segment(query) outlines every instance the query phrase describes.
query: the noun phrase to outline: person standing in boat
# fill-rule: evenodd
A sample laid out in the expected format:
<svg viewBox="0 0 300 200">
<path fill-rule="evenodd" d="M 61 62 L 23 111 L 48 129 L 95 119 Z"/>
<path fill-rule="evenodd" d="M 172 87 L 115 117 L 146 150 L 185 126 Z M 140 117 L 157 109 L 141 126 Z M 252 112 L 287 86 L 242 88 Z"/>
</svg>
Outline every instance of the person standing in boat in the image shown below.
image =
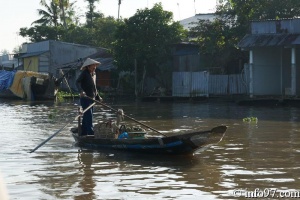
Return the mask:
<svg viewBox="0 0 300 200">
<path fill-rule="evenodd" d="M 96 99 L 97 100 L 102 101 L 102 99 L 99 95 L 96 86 L 96 75 L 95 71 L 97 66 L 102 63 L 95 60 L 88 58 L 87 58 L 83 64 L 80 70 L 82 70 L 81 74 L 79 76 L 76 81 L 76 85 L 79 92 L 80 90 L 80 103 L 82 107 L 83 111 L 85 109 L 93 103 L 94 103 L 92 99 Z M 93 124 L 93 106 L 91 109 L 87 111 L 83 114 L 81 135 L 94 135 Z"/>
</svg>

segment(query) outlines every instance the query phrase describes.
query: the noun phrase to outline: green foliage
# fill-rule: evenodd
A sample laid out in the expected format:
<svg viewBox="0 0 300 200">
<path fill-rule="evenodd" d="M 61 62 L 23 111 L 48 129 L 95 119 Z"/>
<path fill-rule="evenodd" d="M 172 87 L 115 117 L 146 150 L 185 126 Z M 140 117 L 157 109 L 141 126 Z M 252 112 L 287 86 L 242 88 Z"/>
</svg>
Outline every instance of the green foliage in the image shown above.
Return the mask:
<svg viewBox="0 0 300 200">
<path fill-rule="evenodd" d="M 94 46 L 94 41 L 93 37 L 94 35 L 94 31 L 95 30 L 84 27 L 77 26 L 71 25 L 73 26 L 69 26 L 67 31 L 62 35 L 61 40 L 65 42 L 67 42 L 81 44 Z"/>
<path fill-rule="evenodd" d="M 20 28 L 20 32 L 19 34 L 24 37 L 28 37 L 29 38 L 31 42 L 38 42 L 48 40 L 60 40 L 65 31 L 64 31 L 62 27 L 56 27 L 46 26 L 42 25 L 44 26 L 36 26 L 28 28 Z"/>
<path fill-rule="evenodd" d="M 60 10 L 60 18 L 63 23 L 64 28 L 66 29 L 67 27 L 67 23 L 66 10 L 64 9 L 68 9 L 72 4 L 70 4 L 69 0 L 52 0 L 52 3 L 57 4 L 55 5 L 59 6 Z M 68 14 L 70 14 L 69 12 Z"/>
<path fill-rule="evenodd" d="M 187 39 L 186 38 L 187 33 L 178 22 L 174 22 L 172 18 L 172 12 L 164 11 L 161 4 L 156 4 L 150 9 L 146 8 L 137 11 L 135 15 L 126 20 L 116 20 L 112 17 L 104 17 L 102 13 L 97 12 L 95 4 L 98 0 L 86 0 L 88 9 L 86 16 L 86 24 L 81 25 L 79 22 L 79 17 L 74 6 L 76 1 L 72 3 L 68 0 L 41 0 L 42 9 L 38 10 L 40 18 L 33 22 L 33 26 L 28 28 L 24 27 L 20 29 L 20 35 L 27 38 L 32 42 L 38 42 L 46 40 L 57 40 L 112 49 L 116 64 L 120 70 L 133 72 L 136 59 L 138 70 L 138 78 L 142 80 L 143 74 L 149 76 L 163 82 L 165 79 L 165 75 L 170 67 L 171 60 L 170 53 L 171 48 L 170 44 L 174 44 Z M 230 67 L 239 65 L 248 60 L 248 53 L 240 51 L 236 45 L 249 31 L 250 20 L 261 20 L 287 18 L 292 18 L 300 16 L 300 0 L 220 0 L 216 11 L 217 19 L 213 21 L 200 20 L 190 32 L 189 37 L 200 46 L 200 51 L 204 56 L 208 63 L 207 67 L 216 68 L 222 68 L 222 72 L 226 72 L 230 73 Z"/>
<path fill-rule="evenodd" d="M 300 0 L 262 0 L 264 1 L 258 0 L 219 0 L 220 4 L 217 9 L 219 14 L 226 16 L 231 19 L 235 18 L 237 23 L 241 25 L 244 23 L 248 24 L 252 20 L 263 20 L 274 19 L 289 18 L 293 18 L 299 16 L 300 12 Z"/>
<path fill-rule="evenodd" d="M 38 13 L 41 18 L 31 23 L 35 26 L 28 28 L 25 27 L 21 28 L 19 34 L 24 37 L 28 37 L 31 42 L 38 42 L 46 40 L 59 40 L 63 41 L 69 31 L 66 26 L 74 27 L 74 24 L 78 24 L 78 20 L 74 10 L 74 3 L 71 3 L 67 0 L 51 0 L 49 4 L 47 4 L 46 0 L 42 0 L 40 2 L 44 9 L 38 9 Z"/>
<path fill-rule="evenodd" d="M 42 10 L 44 9 L 38 9 L 38 14 L 42 17 L 31 24 L 38 24 L 42 26 L 48 26 L 46 25 L 53 26 L 57 27 L 59 24 L 59 17 L 60 11 L 58 5 L 53 1 L 50 2 L 50 5 L 47 4 L 45 0 L 41 0 L 40 4 L 46 9 Z"/>
<path fill-rule="evenodd" d="M 72 25 L 68 27 L 67 31 L 62 35 L 61 39 L 62 41 L 67 42 L 87 45 L 99 47 L 110 48 L 112 47 L 112 44 L 115 39 L 114 34 L 113 34 L 116 30 L 120 22 L 116 21 L 113 17 L 109 17 L 105 18 L 96 18 L 94 22 L 94 28 L 89 28 L 86 26 L 78 26 Z"/>
<path fill-rule="evenodd" d="M 200 45 L 200 52 L 210 59 L 209 67 L 217 68 L 222 67 L 225 72 L 231 73 L 230 68 L 231 65 L 237 66 L 241 63 L 248 61 L 248 53 L 240 51 L 236 46 L 241 39 L 249 32 L 250 22 L 254 20 L 266 20 L 271 19 L 292 18 L 300 16 L 300 1 L 296 0 L 288 0 L 284 1 L 280 0 L 220 0 L 217 9 L 217 18 L 214 22 L 201 20 L 195 24 L 197 27 L 192 28 L 189 36 Z"/>
<path fill-rule="evenodd" d="M 243 118 L 243 122 L 257 122 L 258 120 L 258 118 L 256 117 L 245 117 L 247 118 Z"/>
<path fill-rule="evenodd" d="M 116 31 L 118 26 L 123 23 L 122 21 L 118 21 L 113 18 L 114 17 L 108 17 L 104 18 L 100 17 L 102 18 L 96 18 L 94 21 L 94 31 L 93 38 L 94 44 L 92 45 L 96 46 L 108 48 L 112 49 L 112 45 L 115 40 L 115 36 L 114 34 Z"/>
<path fill-rule="evenodd" d="M 79 94 L 76 94 L 64 91 L 58 91 L 56 94 L 56 101 L 59 102 L 64 102 L 66 98 L 67 99 L 77 97 L 79 97 Z"/>
<path fill-rule="evenodd" d="M 20 28 L 20 32 L 19 34 L 23 37 L 27 37 L 32 42 L 38 42 L 48 40 L 57 40 L 67 42 L 87 45 L 94 46 L 99 46 L 107 48 L 111 48 L 113 40 L 115 40 L 114 33 L 119 23 L 112 17 L 103 18 L 103 14 L 98 14 L 94 11 L 95 7 L 93 4 L 89 4 L 89 7 L 93 6 L 92 15 L 93 25 L 89 24 L 79 25 L 79 19 L 75 12 L 74 8 L 75 2 L 71 3 L 67 0 L 59 1 L 61 0 L 50 1 L 49 6 L 45 0 L 41 0 L 41 4 L 45 9 L 38 9 L 39 14 L 41 18 L 33 22 L 34 26 L 27 28 L 26 27 Z M 89 0 L 90 3 L 96 1 Z"/>
<path fill-rule="evenodd" d="M 48 116 L 49 119 L 54 120 L 56 118 L 58 111 L 57 109 L 52 109 L 54 110 L 51 110 Z"/>
<path fill-rule="evenodd" d="M 44 8 L 45 9 L 38 9 L 38 14 L 42 17 L 31 24 L 34 24 L 44 26 L 56 26 L 54 27 L 63 26 L 65 30 L 66 29 L 68 25 L 73 24 L 73 18 L 75 18 L 74 3 L 70 3 L 69 0 L 50 0 L 49 4 L 47 4 L 46 0 L 41 0 L 40 3 Z"/>
<path fill-rule="evenodd" d="M 241 32 L 236 32 L 235 25 L 230 21 L 222 18 L 218 18 L 213 21 L 203 20 L 199 20 L 191 30 L 189 35 L 195 42 L 199 44 L 201 54 L 205 55 L 206 59 L 208 62 L 207 66 L 213 68 L 218 68 L 220 69 L 219 73 L 238 73 L 238 71 L 229 68 L 233 66 L 238 66 L 241 60 L 244 61 L 248 60 L 248 54 L 239 50 L 236 46 L 242 37 L 241 35 L 236 35 Z M 243 37 L 245 34 L 243 32 Z"/>
<path fill-rule="evenodd" d="M 102 13 L 98 12 L 95 11 L 95 3 L 100 1 L 98 0 L 84 0 L 88 2 L 88 7 L 87 5 L 88 11 L 86 13 L 86 26 L 89 28 L 94 28 L 94 20 L 97 18 L 102 18 L 105 16 Z"/>
<path fill-rule="evenodd" d="M 65 96 L 65 92 L 61 91 L 60 91 L 56 93 L 56 100 L 60 102 L 62 102 L 64 100 Z"/>
<path fill-rule="evenodd" d="M 58 91 L 56 95 L 57 100 L 62 101 L 66 98 L 71 98 L 75 97 L 78 98 L 80 97 L 78 93 L 72 93 L 65 91 Z M 105 95 L 105 94 L 99 91 L 98 90 L 98 94 L 103 98 Z"/>
<path fill-rule="evenodd" d="M 60 98 L 66 98 L 75 97 L 79 97 L 79 94 L 76 94 L 64 91 L 61 91 L 57 92 L 57 97 Z"/>
<path fill-rule="evenodd" d="M 232 25 L 223 19 L 218 18 L 213 21 L 205 20 L 200 20 L 196 23 L 193 24 L 197 26 L 191 28 L 189 34 L 190 38 L 193 38 L 193 41 L 199 44 L 201 54 L 203 54 L 207 61 L 207 67 L 215 68 L 222 67 L 221 69 L 226 71 L 224 72 L 230 72 L 226 69 L 231 66 L 233 61 L 238 65 L 240 59 L 246 60 L 245 52 L 241 52 L 236 46 L 240 38 L 236 36 Z"/>
<path fill-rule="evenodd" d="M 142 74 L 146 71 L 148 76 L 153 77 L 161 73 L 158 67 L 160 64 L 164 63 L 170 59 L 171 44 L 177 43 L 186 37 L 186 33 L 178 22 L 173 22 L 172 16 L 173 16 L 172 12 L 164 11 L 161 4 L 155 4 L 153 8 L 151 9 L 138 10 L 134 16 L 124 20 L 124 23 L 119 25 L 116 31 L 116 40 L 113 45 L 115 62 L 119 70 L 130 71 L 134 71 L 134 60 L 137 60 L 138 72 L 138 77 L 142 77 Z"/>
<path fill-rule="evenodd" d="M 170 44 L 180 42 L 184 34 L 183 28 L 176 22 L 172 22 L 172 12 L 164 11 L 161 4 L 156 4 L 152 9 L 138 10 L 136 14 L 130 18 L 125 20 L 125 23 L 119 26 L 116 32 L 116 40 L 114 47 L 116 57 L 117 65 L 125 69 L 133 69 L 133 65 L 134 59 L 137 59 L 138 63 L 142 63 L 147 65 L 151 65 L 164 62 L 170 50 Z M 125 58 L 127 62 L 123 62 Z"/>
</svg>

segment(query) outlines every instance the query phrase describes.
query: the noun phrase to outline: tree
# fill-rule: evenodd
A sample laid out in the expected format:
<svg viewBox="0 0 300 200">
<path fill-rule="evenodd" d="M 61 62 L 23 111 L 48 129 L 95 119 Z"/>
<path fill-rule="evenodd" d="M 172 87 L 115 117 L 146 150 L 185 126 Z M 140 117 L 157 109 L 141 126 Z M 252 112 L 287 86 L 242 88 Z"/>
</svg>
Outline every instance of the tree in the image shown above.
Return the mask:
<svg viewBox="0 0 300 200">
<path fill-rule="evenodd" d="M 113 42 L 116 40 L 114 32 L 115 33 L 117 29 L 117 27 L 123 22 L 115 20 L 113 17 L 107 17 L 105 18 L 99 18 L 95 19 L 94 24 L 94 34 L 93 38 L 94 42 L 94 46 L 98 46 L 107 48 L 111 49 L 113 46 Z"/>
<path fill-rule="evenodd" d="M 0 55 L 5 55 L 9 54 L 9 51 L 7 49 L 3 49 L 0 51 Z"/>
<path fill-rule="evenodd" d="M 170 53 L 171 47 L 170 45 L 181 41 L 185 36 L 185 32 L 182 26 L 177 22 L 173 22 L 173 16 L 172 12 L 164 11 L 160 2 L 159 4 L 154 5 L 152 9 L 137 10 L 136 14 L 128 19 L 125 19 L 124 23 L 119 26 L 116 31 L 116 41 L 114 44 L 114 55 L 116 62 L 116 64 L 120 70 L 130 71 L 134 71 L 134 60 L 136 60 L 138 64 L 138 71 L 139 77 L 141 77 L 147 73 L 149 77 L 152 77 L 158 79 L 163 80 L 163 76 L 159 67 L 162 63 L 166 63 L 170 58 Z M 143 83 L 143 78 L 138 79 Z"/>
<path fill-rule="evenodd" d="M 70 4 L 69 0 L 51 0 L 48 6 L 46 0 L 41 0 L 40 3 L 46 9 L 38 9 L 38 14 L 42 17 L 31 24 L 41 25 L 42 27 L 43 25 L 50 26 L 59 26 L 63 25 L 64 28 L 67 29 L 67 26 L 74 23 L 73 19 L 75 15 L 74 6 L 75 2 Z"/>
<path fill-rule="evenodd" d="M 231 21 L 231 23 L 236 30 L 236 34 L 239 34 L 240 39 L 248 32 L 251 21 L 260 20 L 271 20 L 289 18 L 300 17 L 300 1 L 296 0 L 284 0 L 286 1 L 278 0 L 262 0 L 264 1 L 256 0 L 219 0 L 219 6 L 217 6 L 217 13 L 219 17 L 226 21 Z"/>
<path fill-rule="evenodd" d="M 286 1 L 278 0 L 245 0 L 219 0 L 219 5 L 216 12 L 222 15 L 231 17 L 232 18 L 236 18 L 237 23 L 241 23 L 245 22 L 249 23 L 250 20 L 267 20 L 272 19 L 289 18 L 298 17 L 300 14 L 300 1 L 296 0 L 284 0 Z"/>
<path fill-rule="evenodd" d="M 22 50 L 22 45 L 14 47 L 13 52 L 15 54 L 17 54 L 21 52 Z"/>
<path fill-rule="evenodd" d="M 232 24 L 222 19 L 218 18 L 213 21 L 205 20 L 200 20 L 196 23 L 193 23 L 197 26 L 191 27 L 189 34 L 190 38 L 199 45 L 199 51 L 203 56 L 203 61 L 208 68 L 211 68 L 210 72 L 217 73 L 225 73 L 223 72 L 232 73 L 236 73 L 238 69 L 232 69 L 232 65 L 238 65 L 241 59 L 246 59 L 244 53 L 239 50 L 236 46 L 240 39 L 235 33 L 235 29 Z"/>
<path fill-rule="evenodd" d="M 45 0 L 41 0 L 40 4 L 46 8 L 46 10 L 40 9 L 38 9 L 38 13 L 41 17 L 41 18 L 31 23 L 34 24 L 47 26 L 53 26 L 57 27 L 59 24 L 59 7 L 52 1 L 51 0 L 50 5 L 47 4 Z"/>
<path fill-rule="evenodd" d="M 78 18 L 74 10 L 75 1 L 74 3 L 69 3 L 69 1 L 64 0 L 59 2 L 68 2 L 68 5 L 63 4 L 65 12 L 63 17 L 61 10 L 58 3 L 58 0 L 51 0 L 49 6 L 45 0 L 41 0 L 40 4 L 47 9 L 38 9 L 38 12 L 41 18 L 33 22 L 35 25 L 29 28 L 24 27 L 20 29 L 19 34 L 24 37 L 28 37 L 31 42 L 38 42 L 46 40 L 62 40 L 66 39 L 68 35 L 72 35 L 74 28 L 74 24 L 79 25 Z M 61 21 L 62 23 L 62 16 L 64 19 L 64 23 L 68 26 L 62 26 Z M 89 35 L 86 32 L 85 36 Z M 80 36 L 81 38 L 84 36 Z M 71 40 L 73 39 L 68 39 Z"/>
<path fill-rule="evenodd" d="M 80 26 L 80 19 L 82 15 L 79 12 L 79 10 L 76 6 L 75 8 L 75 3 L 77 2 L 73 2 L 72 4 L 71 2 L 65 12 L 65 22 L 67 26 L 66 27 L 73 25 Z"/>
<path fill-rule="evenodd" d="M 67 32 L 66 30 L 64 35 L 63 33 L 61 40 L 65 42 L 81 44 L 95 46 L 93 36 L 94 38 L 94 30 L 90 30 L 90 29 L 83 26 L 77 26 L 73 25 L 68 27 Z"/>
<path fill-rule="evenodd" d="M 284 1 L 280 0 L 220 0 L 217 9 L 217 19 L 214 21 L 206 21 L 200 20 L 196 23 L 196 27 L 192 28 L 189 34 L 200 46 L 200 52 L 204 52 L 210 61 L 208 66 L 212 68 L 221 67 L 226 70 L 224 71 L 229 73 L 233 71 L 237 73 L 238 69 L 230 70 L 233 65 L 238 66 L 241 62 L 246 62 L 248 59 L 248 54 L 239 50 L 237 47 L 238 42 L 249 32 L 250 24 L 252 20 L 265 20 L 272 19 L 270 20 L 285 18 L 291 18 L 300 16 L 300 1 L 294 0 L 288 0 Z"/>
<path fill-rule="evenodd" d="M 61 17 L 61 21 L 63 21 L 63 25 L 66 30 L 67 26 L 66 19 L 65 8 L 68 8 L 70 5 L 69 0 L 52 0 L 53 3 L 59 6 L 61 12 L 60 19 Z"/>
<path fill-rule="evenodd" d="M 20 30 L 19 34 L 23 37 L 28 37 L 31 42 L 38 42 L 48 40 L 60 40 L 62 36 L 64 33 L 64 31 L 60 25 L 60 27 L 42 26 L 33 26 L 35 27 L 25 28 L 20 28 Z"/>
<path fill-rule="evenodd" d="M 94 24 L 94 19 L 96 18 L 103 17 L 105 16 L 101 13 L 95 11 L 95 3 L 100 1 L 98 0 L 84 0 L 87 1 L 89 5 L 88 5 L 87 9 L 88 7 L 88 12 L 86 12 L 86 26 L 90 28 L 93 28 Z"/>
</svg>

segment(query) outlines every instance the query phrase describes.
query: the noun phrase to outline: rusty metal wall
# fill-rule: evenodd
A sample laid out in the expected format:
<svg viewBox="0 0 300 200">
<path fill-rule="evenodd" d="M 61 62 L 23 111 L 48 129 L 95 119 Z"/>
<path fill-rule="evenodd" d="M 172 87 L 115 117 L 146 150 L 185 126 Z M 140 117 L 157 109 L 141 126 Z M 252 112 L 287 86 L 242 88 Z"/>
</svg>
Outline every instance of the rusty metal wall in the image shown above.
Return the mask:
<svg viewBox="0 0 300 200">
<path fill-rule="evenodd" d="M 96 74 L 96 86 L 99 87 L 111 87 L 111 72 L 109 71 L 97 71 Z"/>
</svg>

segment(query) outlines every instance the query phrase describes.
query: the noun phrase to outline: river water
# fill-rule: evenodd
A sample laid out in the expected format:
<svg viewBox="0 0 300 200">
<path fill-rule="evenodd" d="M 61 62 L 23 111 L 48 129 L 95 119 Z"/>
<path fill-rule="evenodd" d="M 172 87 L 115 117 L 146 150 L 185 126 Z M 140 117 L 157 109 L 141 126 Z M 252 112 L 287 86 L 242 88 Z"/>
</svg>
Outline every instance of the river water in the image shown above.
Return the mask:
<svg viewBox="0 0 300 200">
<path fill-rule="evenodd" d="M 0 100 L 0 110 L 1 114 L 0 127 L 0 169 L 11 200 L 52 200 L 137 199 L 238 199 L 247 196 L 269 198 L 283 196 L 299 196 L 300 186 L 300 129 L 299 125 L 300 115 L 300 108 L 284 106 L 239 106 L 231 102 L 212 102 L 208 101 L 163 103 L 153 102 L 119 102 L 107 103 L 114 108 L 122 108 L 126 114 L 158 130 L 167 131 L 177 131 L 197 128 L 208 130 L 215 126 L 222 125 L 227 125 L 228 129 L 225 136 L 221 142 L 202 152 L 198 152 L 191 156 L 143 155 L 118 151 L 108 151 L 104 152 L 84 150 L 75 145 L 69 129 L 77 124 L 71 120 L 77 115 L 78 101 L 61 103 Z M 97 121 L 104 117 L 114 117 L 109 110 L 96 106 L 95 116 Z M 34 152 L 28 152 L 70 122 L 72 122 L 55 137 Z M 258 121 L 254 122 L 242 122 L 245 117 L 257 117 Z"/>
</svg>

